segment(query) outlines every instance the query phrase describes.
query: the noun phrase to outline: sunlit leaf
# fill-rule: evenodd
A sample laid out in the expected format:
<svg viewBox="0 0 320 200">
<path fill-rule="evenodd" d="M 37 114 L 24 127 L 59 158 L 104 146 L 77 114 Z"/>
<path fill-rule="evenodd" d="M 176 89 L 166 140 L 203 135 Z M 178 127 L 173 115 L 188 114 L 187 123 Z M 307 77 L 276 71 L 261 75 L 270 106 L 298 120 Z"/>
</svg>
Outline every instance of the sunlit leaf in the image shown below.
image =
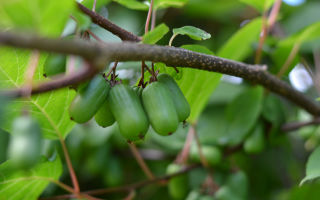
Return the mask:
<svg viewBox="0 0 320 200">
<path fill-rule="evenodd" d="M 262 12 L 269 9 L 275 1 L 276 0 L 240 0 L 240 2 L 242 2 L 251 6 L 258 10 L 260 12 Z"/>
<path fill-rule="evenodd" d="M 130 9 L 139 10 L 148 10 L 149 6 L 146 4 L 136 0 L 112 0 Z"/>
<path fill-rule="evenodd" d="M 169 30 L 169 29 L 165 24 L 161 24 L 156 27 L 156 28 L 144 35 L 142 41 L 146 44 L 154 44 L 158 42 Z"/>
<path fill-rule="evenodd" d="M 155 9 L 161 9 L 170 7 L 174 7 L 178 8 L 183 6 L 190 0 L 154 0 L 154 5 Z"/>
<path fill-rule="evenodd" d="M 60 158 L 57 156 L 54 161 L 49 161 L 43 158 L 41 162 L 29 171 L 20 171 L 14 170 L 11 164 L 10 160 L 0 165 L 0 199 L 20 200 L 21 199 L 37 199 L 49 183 L 53 180 L 58 180 L 58 179 L 62 173 L 62 166 Z"/>
<path fill-rule="evenodd" d="M 72 128 L 74 124 L 69 118 L 69 115 L 67 111 L 70 104 L 76 93 L 72 90 L 67 88 L 32 96 L 32 98 L 20 99 L 14 100 L 9 106 L 8 112 L 4 124 L 6 130 L 10 131 L 12 120 L 17 116 L 21 114 L 23 110 L 30 110 L 31 115 L 38 121 L 42 129 L 43 136 L 47 138 L 58 138 L 58 136 L 64 137 Z M 2 89 L 17 88 L 24 84 L 25 71 L 30 57 L 30 52 L 26 51 L 8 48 L 0 48 L 0 78 L 1 76 L 0 85 Z M 45 60 L 45 56 L 41 56 L 37 70 L 34 77 L 34 80 L 46 80 L 43 76 L 42 67 Z"/>
<path fill-rule="evenodd" d="M 0 0 L 0 27 L 5 28 L 12 28 L 25 31 L 39 33 L 48 36 L 59 36 L 61 33 L 69 17 L 72 10 L 76 9 L 74 1 L 68 0 L 56 0 L 52 1 L 34 0 L 16 0 L 12 1 Z"/>
<path fill-rule="evenodd" d="M 102 7 L 107 5 L 111 0 L 96 0 L 96 10 L 98 10 Z M 87 8 L 92 9 L 93 5 L 95 0 L 84 0 L 80 3 L 82 4 L 87 7 Z"/>
</svg>

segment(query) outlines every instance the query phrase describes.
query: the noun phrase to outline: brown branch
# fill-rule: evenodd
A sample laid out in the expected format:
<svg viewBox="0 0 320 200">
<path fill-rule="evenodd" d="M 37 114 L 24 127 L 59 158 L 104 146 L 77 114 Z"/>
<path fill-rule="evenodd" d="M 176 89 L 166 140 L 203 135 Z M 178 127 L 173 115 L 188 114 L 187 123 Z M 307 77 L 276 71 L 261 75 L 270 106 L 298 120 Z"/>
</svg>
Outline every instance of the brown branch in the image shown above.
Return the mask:
<svg viewBox="0 0 320 200">
<path fill-rule="evenodd" d="M 95 195 L 101 195 L 110 193 L 125 192 L 129 192 L 135 189 L 136 189 L 149 185 L 161 182 L 165 180 L 167 180 L 171 179 L 171 178 L 188 172 L 201 166 L 202 165 L 196 164 L 184 168 L 181 170 L 175 173 L 155 178 L 151 180 L 146 180 L 122 186 L 110 188 L 105 188 L 82 192 L 82 194 Z M 68 194 L 66 195 L 62 195 L 53 197 L 43 198 L 43 200 L 53 200 L 71 198 L 76 197 L 72 194 Z"/>
<path fill-rule="evenodd" d="M 78 8 L 85 14 L 89 16 L 91 18 L 92 22 L 104 28 L 120 38 L 124 41 L 133 41 L 138 42 L 142 39 L 132 33 L 116 25 L 108 20 L 102 16 L 91 10 L 79 3 L 77 3 Z"/>
<path fill-rule="evenodd" d="M 316 118 L 310 121 L 302 122 L 291 122 L 283 125 L 281 128 L 282 131 L 287 132 L 294 131 L 306 126 L 315 125 L 316 125 L 320 124 L 320 118 Z"/>
<path fill-rule="evenodd" d="M 176 67 L 185 67 L 209 71 L 221 73 L 240 77 L 263 86 L 267 89 L 284 97 L 314 115 L 320 115 L 320 108 L 318 104 L 307 96 L 291 87 L 290 85 L 267 72 L 260 66 L 247 64 L 209 55 L 194 52 L 180 48 L 154 45 L 148 45 L 132 43 L 100 43 L 77 40 L 64 40 L 43 38 L 25 35 L 20 35 L 7 32 L 0 32 L 0 44 L 17 47 L 31 49 L 37 49 L 43 51 L 78 55 L 90 61 L 100 62 L 105 61 L 141 61 L 164 62 L 167 66 Z M 20 89 L 9 91 L 16 96 L 22 96 Z M 42 92 L 57 89 L 57 87 L 50 89 L 51 88 L 44 89 L 39 85 L 36 91 L 42 89 Z M 64 88 L 65 85 L 59 86 Z"/>
</svg>

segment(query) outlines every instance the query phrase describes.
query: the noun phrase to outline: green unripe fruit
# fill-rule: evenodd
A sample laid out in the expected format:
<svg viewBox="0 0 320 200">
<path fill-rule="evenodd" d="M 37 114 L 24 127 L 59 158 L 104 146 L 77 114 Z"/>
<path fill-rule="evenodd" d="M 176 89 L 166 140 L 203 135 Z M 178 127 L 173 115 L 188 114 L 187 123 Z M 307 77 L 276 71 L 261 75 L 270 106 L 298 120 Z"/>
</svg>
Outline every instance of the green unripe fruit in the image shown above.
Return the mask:
<svg viewBox="0 0 320 200">
<path fill-rule="evenodd" d="M 169 180 L 168 187 L 169 192 L 170 196 L 174 199 L 180 200 L 181 199 L 185 199 L 188 193 L 188 178 L 187 174 L 183 174 L 173 177 Z M 182 166 L 177 164 L 173 164 L 175 163 L 171 164 L 167 167 L 167 174 L 172 174 L 177 172 L 181 170 L 182 168 Z"/>
<path fill-rule="evenodd" d="M 263 151 L 265 145 L 264 130 L 263 124 L 259 123 L 254 129 L 250 136 L 245 140 L 244 144 L 244 148 L 245 152 L 253 154 L 255 153 L 259 153 L 262 151 Z"/>
<path fill-rule="evenodd" d="M 110 103 L 106 100 L 95 115 L 95 120 L 97 123 L 99 125 L 103 127 L 107 127 L 112 125 L 115 121 L 115 119 L 111 111 L 109 104 Z"/>
<path fill-rule="evenodd" d="M 213 166 L 219 163 L 220 163 L 222 157 L 222 153 L 221 152 L 217 147 L 211 146 L 202 146 L 201 149 L 203 155 L 207 161 L 211 166 Z M 190 156 L 192 160 L 196 162 L 200 162 L 201 158 L 200 159 L 200 154 L 197 146 L 192 146 L 190 153 Z"/>
<path fill-rule="evenodd" d="M 13 121 L 12 128 L 12 133 L 11 138 L 9 144 L 8 152 L 8 156 L 12 161 L 13 166 L 20 169 L 28 169 L 35 165 L 38 161 L 40 157 L 41 145 L 41 140 L 42 136 L 40 127 L 37 122 L 33 120 L 30 116 L 22 116 L 17 118 Z"/>
<path fill-rule="evenodd" d="M 172 99 L 169 89 L 162 83 L 158 82 L 153 82 L 144 89 L 142 93 L 142 99 L 144 107 L 148 116 L 153 129 L 160 135 L 170 135 L 175 132 L 178 126 L 179 122 L 178 117 L 173 100 Z"/>
<path fill-rule="evenodd" d="M 58 54 L 50 54 L 47 58 L 44 64 L 43 72 L 45 77 L 49 77 L 55 75 L 63 73 L 66 71 L 66 55 Z"/>
<path fill-rule="evenodd" d="M 187 100 L 176 82 L 170 75 L 166 74 L 160 74 L 157 78 L 159 82 L 160 82 L 166 85 L 166 87 L 170 90 L 171 96 L 175 105 L 175 106 L 178 116 L 180 122 L 184 121 L 189 117 L 190 113 L 190 106 Z"/>
<path fill-rule="evenodd" d="M 129 86 L 121 84 L 118 84 L 112 87 L 108 98 L 109 105 L 112 112 L 119 126 L 120 132 L 127 140 L 132 141 L 136 141 L 142 139 L 148 130 L 149 124 L 146 114 L 143 108 L 140 100 L 138 96 L 134 90 Z"/>
<path fill-rule="evenodd" d="M 83 92 L 78 94 L 74 99 L 69 108 L 69 114 L 72 120 L 73 120 L 78 123 L 84 123 L 90 120 L 95 114 L 107 98 L 110 88 L 110 84 L 105 80 L 103 76 L 99 74 L 100 75 L 97 75 L 91 80 L 86 88 Z"/>
</svg>

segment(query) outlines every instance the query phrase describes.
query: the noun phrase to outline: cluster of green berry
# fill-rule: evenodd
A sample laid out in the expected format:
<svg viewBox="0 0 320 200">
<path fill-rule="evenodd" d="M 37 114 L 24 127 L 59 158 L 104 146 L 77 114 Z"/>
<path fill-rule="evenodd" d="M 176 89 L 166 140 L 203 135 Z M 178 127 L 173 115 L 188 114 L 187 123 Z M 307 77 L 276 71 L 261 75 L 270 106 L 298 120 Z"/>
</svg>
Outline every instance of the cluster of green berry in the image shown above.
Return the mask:
<svg viewBox="0 0 320 200">
<path fill-rule="evenodd" d="M 129 141 L 135 141 L 143 139 L 149 128 L 149 122 L 156 133 L 162 135 L 169 135 L 176 131 L 180 122 L 186 121 L 190 113 L 190 107 L 182 92 L 173 78 L 167 74 L 160 74 L 157 78 L 158 80 L 148 84 L 146 88 L 125 85 L 118 82 L 111 85 L 109 81 L 104 78 L 101 74 L 98 74 L 84 87 L 79 90 L 77 95 L 69 108 L 69 112 L 71 119 L 78 123 L 84 123 L 88 121 L 93 117 L 98 124 L 103 127 L 111 126 L 116 121 L 118 124 L 121 134 Z"/>
</svg>

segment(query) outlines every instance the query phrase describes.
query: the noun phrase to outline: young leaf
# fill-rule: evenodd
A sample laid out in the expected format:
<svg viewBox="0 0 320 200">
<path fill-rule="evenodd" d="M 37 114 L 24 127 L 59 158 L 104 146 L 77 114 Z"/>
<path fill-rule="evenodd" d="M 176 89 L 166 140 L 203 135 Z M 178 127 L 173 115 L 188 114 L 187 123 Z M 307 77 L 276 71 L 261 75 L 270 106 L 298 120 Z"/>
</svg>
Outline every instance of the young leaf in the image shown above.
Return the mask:
<svg viewBox="0 0 320 200">
<path fill-rule="evenodd" d="M 10 131 L 11 123 L 15 117 L 21 114 L 21 108 L 29 108 L 32 115 L 39 123 L 42 129 L 43 136 L 47 138 L 55 139 L 59 136 L 64 137 L 71 130 L 74 124 L 69 118 L 68 112 L 66 112 L 75 94 L 73 90 L 67 88 L 59 90 L 33 96 L 30 98 L 13 100 L 8 107 L 7 115 L 3 124 L 5 130 Z M 0 48 L 0 58 L 1 62 L 0 67 L 0 84 L 1 88 L 19 88 L 24 82 L 25 73 L 31 52 L 8 48 Z M 34 80 L 44 80 L 42 69 L 43 64 L 45 60 L 45 56 L 40 56 L 39 64 L 35 73 Z"/>
<path fill-rule="evenodd" d="M 181 89 L 188 101 L 190 105 L 191 109 L 191 114 L 187 121 L 195 122 L 201 113 L 208 101 L 210 96 L 217 86 L 221 78 L 221 74 L 210 72 L 194 69 L 189 68 L 185 68 L 182 72 L 183 75 L 181 79 L 177 81 Z M 205 47 L 198 45 L 185 45 L 181 47 L 196 52 L 212 55 L 214 54 L 211 51 Z"/>
<path fill-rule="evenodd" d="M 263 92 L 263 88 L 257 86 L 248 89 L 235 98 L 228 106 L 226 110 L 226 115 L 225 115 L 228 125 L 225 132 L 224 136 L 220 138 L 220 144 L 226 144 L 232 146 L 236 145 L 242 142 L 253 127 L 254 126 L 262 108 Z"/>
<path fill-rule="evenodd" d="M 163 23 L 159 25 L 156 28 L 144 35 L 142 40 L 144 44 L 154 44 L 158 42 L 169 30 L 169 28 Z"/>
<path fill-rule="evenodd" d="M 51 36 L 55 37 L 60 35 L 64 27 L 66 22 L 69 18 L 70 13 L 75 9 L 75 3 L 72 1 L 59 0 L 49 1 L 45 2 L 41 0 L 16 0 L 14 1 L 0 1 L 0 19 L 1 17 L 0 26 L 2 28 L 13 28 L 21 30 L 34 32 L 42 34 L 47 36 Z"/>
<path fill-rule="evenodd" d="M 315 149 L 309 157 L 307 162 L 306 169 L 306 175 L 302 181 L 300 182 L 300 186 L 307 182 L 307 181 L 311 181 L 320 177 L 320 167 L 319 169 L 320 163 L 320 147 L 319 147 Z"/>
<path fill-rule="evenodd" d="M 211 35 L 208 33 L 198 28 L 191 26 L 183 26 L 185 27 L 177 28 L 173 29 L 174 36 L 175 35 L 186 35 L 195 40 L 205 40 L 211 38 Z"/>
<path fill-rule="evenodd" d="M 149 6 L 148 5 L 143 3 L 136 0 L 112 0 L 130 9 L 137 10 L 148 10 Z"/>
<path fill-rule="evenodd" d="M 247 24 L 234 34 L 233 35 L 219 50 L 217 54 L 220 57 L 222 57 L 235 60 L 240 61 L 244 60 L 253 51 L 252 44 L 253 43 L 259 40 L 259 33 L 260 35 L 262 21 L 261 18 L 258 18 L 253 20 Z"/>
<path fill-rule="evenodd" d="M 9 199 L 13 200 L 28 199 L 37 199 L 46 187 L 50 182 L 50 180 L 58 180 L 62 173 L 62 166 L 60 158 L 57 156 L 54 161 L 48 161 L 43 157 L 42 161 L 29 171 L 18 171 L 12 169 L 12 165 L 10 160 L 0 165 L 0 199 Z"/>
</svg>

